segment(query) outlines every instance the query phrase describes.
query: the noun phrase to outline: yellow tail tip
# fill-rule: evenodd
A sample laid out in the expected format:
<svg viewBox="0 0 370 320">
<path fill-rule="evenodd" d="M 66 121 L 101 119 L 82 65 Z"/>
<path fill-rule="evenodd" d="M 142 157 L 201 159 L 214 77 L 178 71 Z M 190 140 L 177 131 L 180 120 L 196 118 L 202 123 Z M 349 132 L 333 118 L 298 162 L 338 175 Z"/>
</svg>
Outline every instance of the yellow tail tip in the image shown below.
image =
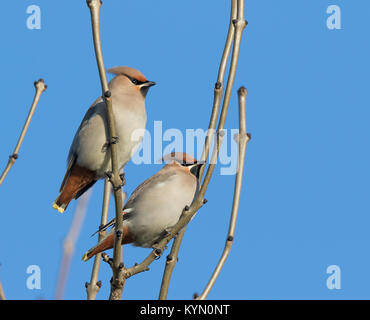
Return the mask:
<svg viewBox="0 0 370 320">
<path fill-rule="evenodd" d="M 62 213 L 66 210 L 65 209 L 59 206 L 54 202 L 52 206 L 54 210 L 55 208 L 58 212 Z"/>
<path fill-rule="evenodd" d="M 89 260 L 88 255 L 88 251 L 83 255 L 82 260 L 83 261 L 85 262 Z"/>
</svg>

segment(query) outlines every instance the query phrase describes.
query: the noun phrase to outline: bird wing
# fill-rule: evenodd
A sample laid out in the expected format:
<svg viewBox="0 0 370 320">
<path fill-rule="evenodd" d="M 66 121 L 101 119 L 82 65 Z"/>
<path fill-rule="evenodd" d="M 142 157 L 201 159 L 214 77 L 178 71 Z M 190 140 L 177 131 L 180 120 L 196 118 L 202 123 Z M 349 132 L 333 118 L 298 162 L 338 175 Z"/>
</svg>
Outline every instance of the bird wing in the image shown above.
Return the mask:
<svg viewBox="0 0 370 320">
<path fill-rule="evenodd" d="M 133 208 L 135 207 L 135 203 L 138 199 L 141 193 L 145 191 L 148 187 L 152 188 L 157 184 L 162 183 L 171 177 L 176 175 L 176 172 L 172 170 L 163 170 L 167 168 L 165 167 L 139 185 L 133 192 L 124 207 L 124 210 L 128 208 Z"/>
<path fill-rule="evenodd" d="M 77 158 L 76 157 L 74 154 L 68 156 L 68 162 L 67 169 L 62 182 L 60 188 L 59 192 L 61 192 L 65 185 L 67 181 L 70 174 L 71 169 L 72 167 L 75 163 Z"/>
<path fill-rule="evenodd" d="M 100 232 L 103 231 L 107 230 L 110 227 L 115 225 L 115 218 L 114 218 L 107 223 L 107 224 L 100 226 L 98 230 L 91 235 L 91 237 Z M 127 212 L 124 211 L 123 214 L 123 221 L 129 218 L 129 211 Z"/>
<path fill-rule="evenodd" d="M 76 148 L 78 144 L 79 134 L 81 128 L 85 126 L 91 118 L 95 115 L 96 111 L 96 107 L 99 103 L 105 103 L 103 102 L 101 97 L 95 101 L 87 111 L 84 116 L 77 130 L 71 145 L 68 156 L 68 163 L 70 162 L 73 157 L 76 157 Z"/>
<path fill-rule="evenodd" d="M 163 182 L 172 176 L 176 175 L 176 172 L 171 170 L 162 170 L 167 167 L 164 167 L 154 175 L 149 178 L 139 185 L 133 192 L 125 205 L 123 209 L 123 221 L 129 219 L 134 213 L 135 203 L 138 199 L 141 192 L 145 191 L 149 186 L 154 187 L 155 185 Z M 110 227 L 115 225 L 115 218 L 106 224 L 100 227 L 92 236 L 99 232 L 103 231 Z"/>
<path fill-rule="evenodd" d="M 59 191 L 61 192 L 67 181 L 70 174 L 71 169 L 75 163 L 77 159 L 76 148 L 78 140 L 79 139 L 78 134 L 80 130 L 84 125 L 94 114 L 96 110 L 96 108 L 95 108 L 97 104 L 101 98 L 98 98 L 87 111 L 75 135 L 71 145 L 67 159 L 67 168 L 62 182 Z"/>
</svg>

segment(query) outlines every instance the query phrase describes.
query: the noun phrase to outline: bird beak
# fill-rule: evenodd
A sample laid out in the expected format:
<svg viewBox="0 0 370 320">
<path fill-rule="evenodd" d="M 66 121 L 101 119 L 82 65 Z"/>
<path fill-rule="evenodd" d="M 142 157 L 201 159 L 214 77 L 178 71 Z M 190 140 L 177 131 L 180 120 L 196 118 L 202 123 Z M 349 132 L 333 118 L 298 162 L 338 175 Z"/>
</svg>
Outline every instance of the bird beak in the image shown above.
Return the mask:
<svg viewBox="0 0 370 320">
<path fill-rule="evenodd" d="M 200 169 L 201 169 L 204 164 L 205 166 L 205 162 L 198 162 L 196 163 L 190 167 L 190 171 L 198 180 L 199 178 Z"/>
<path fill-rule="evenodd" d="M 156 83 L 152 81 L 147 81 L 143 83 L 140 88 L 140 91 L 145 98 L 147 94 L 150 87 L 156 85 Z"/>
<path fill-rule="evenodd" d="M 146 86 L 150 87 L 156 85 L 156 82 L 150 81 L 148 81 L 144 83 L 144 86 Z"/>
</svg>

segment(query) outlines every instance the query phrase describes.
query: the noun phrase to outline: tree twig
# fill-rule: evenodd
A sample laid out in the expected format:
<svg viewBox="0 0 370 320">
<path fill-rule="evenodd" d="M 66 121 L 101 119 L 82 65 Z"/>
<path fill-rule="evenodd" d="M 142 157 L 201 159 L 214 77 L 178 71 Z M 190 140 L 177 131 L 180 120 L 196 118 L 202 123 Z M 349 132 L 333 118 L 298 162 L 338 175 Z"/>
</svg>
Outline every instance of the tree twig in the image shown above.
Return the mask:
<svg viewBox="0 0 370 320">
<path fill-rule="evenodd" d="M 148 270 L 148 266 L 159 256 L 161 255 L 166 246 L 173 237 L 178 234 L 183 227 L 187 225 L 196 213 L 204 204 L 204 197 L 213 173 L 216 161 L 211 160 L 209 165 L 199 193 L 197 197 L 193 202 L 191 206 L 184 209 L 177 224 L 171 228 L 171 232 L 162 238 L 149 255 L 139 264 L 125 270 L 125 277 L 126 279 L 140 272 Z M 223 131 L 229 104 L 232 89 L 236 71 L 240 48 L 242 33 L 247 23 L 244 19 L 244 0 L 238 0 L 237 5 L 237 19 L 232 20 L 235 28 L 232 56 L 226 90 L 218 126 L 216 131 L 219 136 Z M 218 156 L 222 139 L 216 139 L 216 150 L 215 155 Z"/>
<path fill-rule="evenodd" d="M 101 287 L 101 281 L 98 281 L 98 276 L 100 267 L 101 259 L 101 253 L 95 254 L 94 262 L 91 275 L 90 282 L 85 284 L 87 295 L 87 300 L 95 300 L 98 292 Z M 108 213 L 111 193 L 111 183 L 105 178 L 104 188 L 104 192 L 102 209 L 101 222 L 101 226 L 105 225 L 107 222 Z M 98 243 L 104 238 L 106 232 L 104 231 L 99 232 Z"/>
<path fill-rule="evenodd" d="M 234 26 L 233 22 L 237 15 L 237 5 L 236 0 L 231 0 L 231 9 L 229 25 L 228 32 L 224 49 L 220 63 L 217 80 L 215 84 L 214 93 L 213 106 L 209 124 L 208 134 L 206 137 L 204 146 L 201 158 L 201 161 L 206 161 L 208 157 L 210 149 L 210 144 L 217 122 L 220 107 L 224 88 L 224 78 L 226 70 L 227 64 L 232 46 L 234 38 Z M 205 167 L 203 166 L 200 170 L 200 179 L 202 178 L 204 171 Z"/>
<path fill-rule="evenodd" d="M 225 123 L 229 105 L 238 62 L 241 40 L 243 31 L 247 24 L 244 18 L 244 0 L 237 0 L 237 18 L 232 21 L 235 29 L 234 36 L 232 55 L 226 89 L 217 130 L 218 131 L 223 130 Z M 210 163 L 207 169 L 205 177 L 203 181 L 199 196 L 197 197 L 203 197 L 206 191 L 215 167 L 215 163 Z M 219 150 L 219 147 L 216 148 Z"/>
<path fill-rule="evenodd" d="M 110 181 L 112 184 L 115 202 L 115 214 L 116 218 L 114 246 L 113 251 L 113 262 L 111 266 L 112 267 L 113 275 L 111 285 L 110 300 L 117 300 L 121 299 L 124 285 L 124 279 L 122 276 L 123 263 L 122 262 L 122 252 L 121 245 L 123 233 L 123 223 L 122 210 L 123 206 L 122 181 L 119 174 L 117 148 L 117 143 L 111 143 L 110 145 L 112 168 L 112 172 L 110 177 Z M 94 44 L 95 52 L 100 78 L 103 96 L 107 109 L 109 132 L 109 137 L 111 142 L 116 141 L 117 137 L 113 112 L 111 94 L 109 90 L 105 71 L 100 38 L 100 9 L 102 4 L 100 0 L 87 0 L 87 4 L 90 10 Z"/>
<path fill-rule="evenodd" d="M 219 121 L 216 132 L 217 138 L 213 155 L 199 193 L 197 197 L 190 207 L 185 207 L 178 222 L 154 247 L 152 251 L 140 264 L 136 264 L 130 268 L 125 268 L 122 262 L 122 258 L 118 260 L 117 259 L 121 252 L 120 248 L 122 232 L 122 217 L 121 212 L 123 200 L 118 212 L 116 199 L 116 230 L 114 252 L 114 256 L 113 260 L 103 253 L 103 260 L 109 263 L 113 271 L 113 277 L 111 283 L 111 292 L 110 299 L 121 299 L 123 287 L 126 279 L 138 273 L 149 270 L 149 265 L 156 259 L 162 255 L 163 251 L 170 240 L 176 236 L 189 222 L 199 209 L 205 202 L 204 196 L 213 173 L 214 168 L 222 140 L 224 126 L 234 80 L 239 53 L 241 36 L 242 32 L 246 25 L 246 21 L 244 21 L 244 1 L 238 0 L 237 5 L 237 18 L 232 20 L 233 30 L 229 30 L 227 41 L 223 55 L 226 60 L 222 59 L 219 72 L 219 78 L 215 86 L 215 99 L 209 127 L 213 129 L 215 128 L 222 95 L 222 81 L 220 81 L 224 76 L 227 61 L 227 57 L 231 49 L 232 43 L 234 43 L 229 75 L 226 88 L 224 100 Z M 87 0 L 91 13 L 94 38 L 94 43 L 99 70 L 104 70 L 100 45 L 99 26 L 99 12 L 101 4 L 98 0 Z M 208 136 L 202 158 L 208 159 L 210 141 L 214 130 Z M 101 75 L 104 98 L 109 109 L 110 96 L 109 91 L 105 91 Z M 233 2 L 232 13 L 235 12 L 235 2 Z M 174 252 L 179 250 L 175 246 Z M 113 188 L 115 185 L 112 181 Z"/>
<path fill-rule="evenodd" d="M 244 0 L 237 0 L 237 18 L 232 21 L 235 29 L 234 36 L 232 55 L 230 66 L 228 79 L 222 108 L 219 122 L 218 126 L 218 130 L 223 130 L 229 105 L 231 96 L 232 89 L 235 77 L 239 55 L 242 35 L 247 23 L 244 17 Z M 203 197 L 208 185 L 211 177 L 214 170 L 215 164 L 211 162 L 208 167 L 206 175 L 199 194 L 199 197 Z M 219 148 L 216 149 L 219 150 Z"/>
<path fill-rule="evenodd" d="M 5 294 L 3 288 L 1 281 L 0 283 L 0 300 L 6 300 Z"/>
<path fill-rule="evenodd" d="M 75 211 L 73 220 L 69 231 L 64 241 L 64 248 L 58 280 L 56 290 L 56 294 L 55 296 L 56 300 L 62 300 L 64 296 L 65 288 L 69 272 L 71 261 L 74 253 L 75 247 L 76 242 L 80 233 L 81 227 L 84 220 L 87 209 L 88 204 L 91 193 L 91 188 L 89 191 L 82 195 L 79 201 Z"/>
<path fill-rule="evenodd" d="M 206 298 L 213 287 L 215 282 L 218 277 L 231 249 L 233 243 L 238 212 L 244 167 L 246 148 L 251 136 L 246 133 L 246 101 L 247 91 L 243 86 L 238 90 L 239 102 L 239 134 L 235 137 L 238 144 L 239 153 L 238 156 L 238 169 L 235 180 L 234 196 L 229 226 L 228 234 L 223 252 L 219 261 L 206 287 L 203 292 L 198 298 L 198 300 L 204 300 Z"/>
<path fill-rule="evenodd" d="M 17 143 L 13 152 L 10 156 L 6 167 L 2 173 L 0 177 L 0 185 L 2 184 L 5 178 L 19 156 L 19 150 L 23 141 L 27 131 L 30 123 L 35 111 L 42 93 L 46 90 L 47 86 L 45 84 L 43 79 L 41 79 L 35 82 L 34 81 L 34 85 L 36 90 L 34 98 L 28 115 L 26 121 L 24 125 Z"/>
<path fill-rule="evenodd" d="M 209 155 L 210 149 L 210 145 L 216 126 L 224 88 L 223 85 L 226 68 L 234 38 L 234 29 L 235 29 L 233 21 L 237 18 L 237 0 L 231 0 L 231 8 L 229 26 L 224 49 L 220 63 L 217 80 L 215 84 L 214 93 L 213 105 L 207 134 L 202 152 L 201 161 L 206 161 Z M 166 299 L 173 270 L 178 260 L 178 254 L 184 234 L 186 230 L 186 225 L 174 240 L 170 253 L 167 257 L 167 259 L 161 285 L 159 299 L 162 300 Z M 200 169 L 200 181 L 203 175 L 205 166 Z"/>
<path fill-rule="evenodd" d="M 171 250 L 168 256 L 167 255 L 165 269 L 163 274 L 162 281 L 160 289 L 159 300 L 166 300 L 168 292 L 169 286 L 173 271 L 178 260 L 178 254 L 186 228 L 187 227 L 184 227 L 175 238 L 171 248 Z"/>
</svg>

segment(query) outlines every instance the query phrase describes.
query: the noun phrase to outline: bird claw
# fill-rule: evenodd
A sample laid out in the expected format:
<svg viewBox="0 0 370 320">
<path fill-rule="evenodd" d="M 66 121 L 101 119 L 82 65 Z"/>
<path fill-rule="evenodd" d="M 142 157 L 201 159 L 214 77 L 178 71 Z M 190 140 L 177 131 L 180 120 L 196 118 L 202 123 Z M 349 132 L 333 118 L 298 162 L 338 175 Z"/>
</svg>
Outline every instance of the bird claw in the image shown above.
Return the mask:
<svg viewBox="0 0 370 320">
<path fill-rule="evenodd" d="M 123 171 L 120 175 L 120 178 L 122 182 L 122 187 L 126 184 L 125 175 L 125 174 Z"/>
<path fill-rule="evenodd" d="M 155 243 L 152 247 L 152 248 L 154 251 L 155 256 L 156 256 L 155 260 L 156 260 L 160 259 L 161 256 L 164 250 L 163 251 L 160 247 L 159 249 L 156 245 L 159 243 Z"/>
<path fill-rule="evenodd" d="M 103 153 L 107 152 L 108 148 L 113 144 L 117 144 L 119 140 L 119 137 L 117 136 L 113 136 L 111 140 L 104 143 L 102 147 L 101 152 Z"/>
<path fill-rule="evenodd" d="M 102 153 L 106 153 L 108 149 L 109 145 L 109 142 L 107 142 L 103 144 L 101 151 Z"/>
<path fill-rule="evenodd" d="M 117 136 L 113 136 L 110 142 L 110 145 L 115 144 L 117 144 L 119 140 L 119 137 Z"/>
<path fill-rule="evenodd" d="M 119 174 L 120 180 L 121 180 L 121 184 L 115 188 L 115 192 L 116 191 L 124 187 L 126 183 L 125 177 L 125 173 L 123 172 Z"/>
<path fill-rule="evenodd" d="M 169 227 L 164 230 L 164 234 L 163 237 L 165 237 L 169 235 L 172 237 L 170 238 L 175 238 L 177 235 L 173 233 L 172 234 L 173 227 Z"/>
<path fill-rule="evenodd" d="M 114 186 L 113 189 L 115 191 L 121 190 L 123 186 L 122 184 L 117 185 L 119 186 Z"/>
<path fill-rule="evenodd" d="M 125 181 L 124 176 L 122 178 L 122 174 L 120 174 L 120 178 L 121 182 L 118 186 L 115 186 L 115 184 L 112 180 L 113 176 L 113 172 L 111 171 L 107 171 L 106 173 L 105 171 L 105 175 L 108 179 L 110 183 L 111 182 L 113 186 L 113 190 L 116 191 L 121 190 L 121 188 L 125 185 Z"/>
</svg>

